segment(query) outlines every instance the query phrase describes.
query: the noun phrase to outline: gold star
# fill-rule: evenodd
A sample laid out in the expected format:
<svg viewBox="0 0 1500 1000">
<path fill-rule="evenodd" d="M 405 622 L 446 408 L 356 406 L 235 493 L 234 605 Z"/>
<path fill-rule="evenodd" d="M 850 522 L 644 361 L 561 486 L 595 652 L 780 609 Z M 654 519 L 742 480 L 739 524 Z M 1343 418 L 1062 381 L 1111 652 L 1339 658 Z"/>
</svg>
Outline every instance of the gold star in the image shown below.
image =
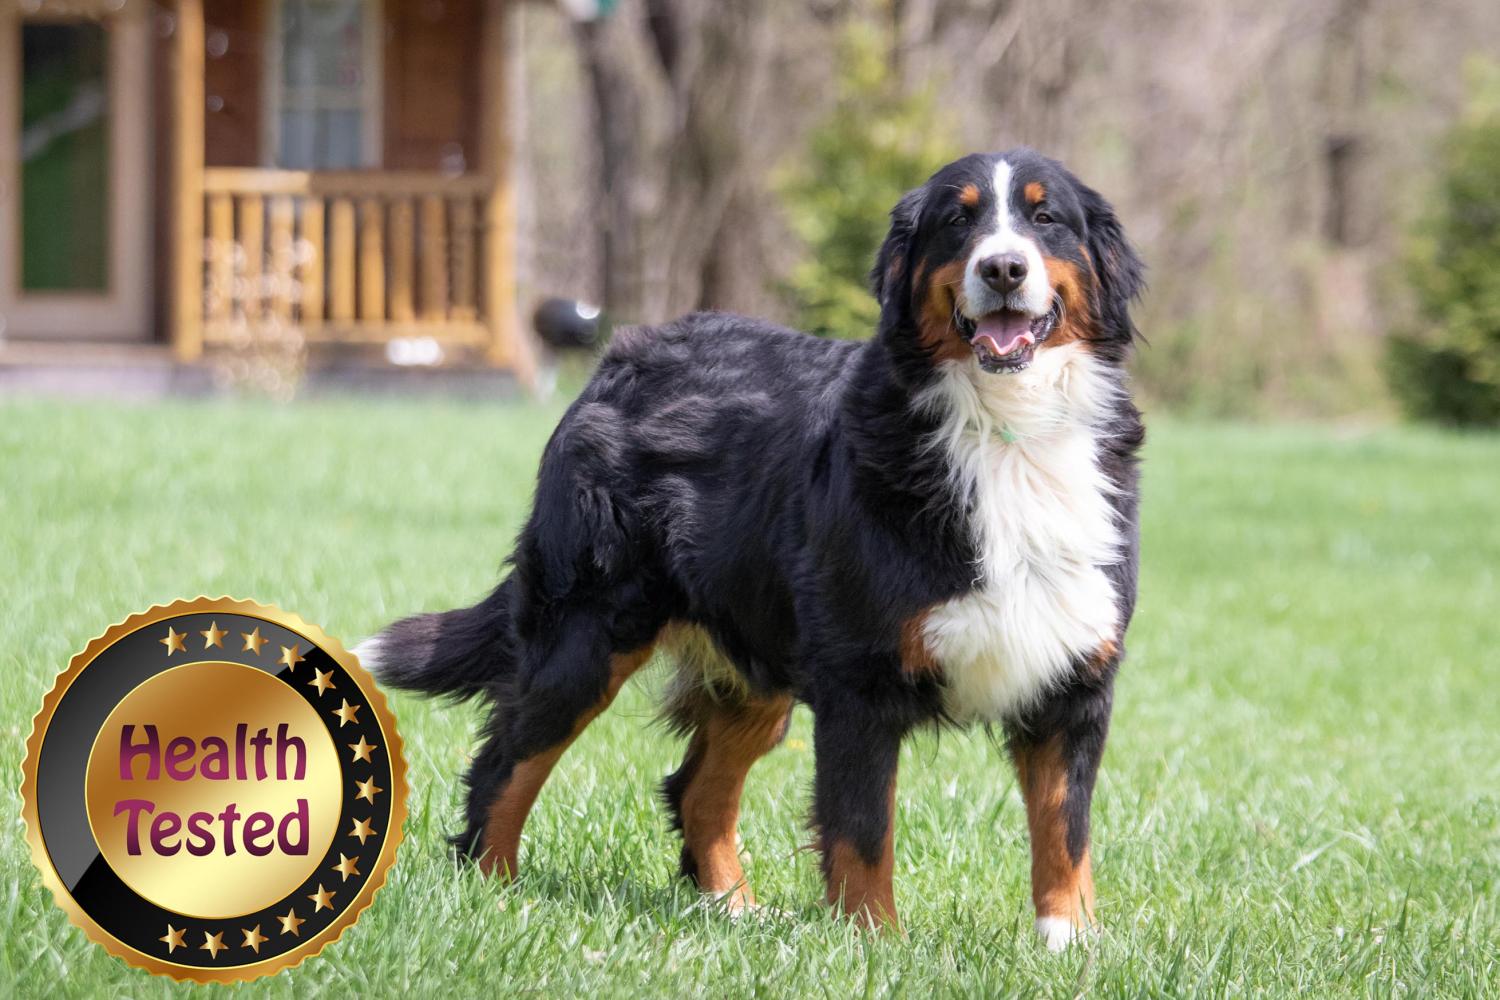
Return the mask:
<svg viewBox="0 0 1500 1000">
<path fill-rule="evenodd" d="M 186 651 L 184 641 L 186 633 L 175 633 L 169 625 L 167 637 L 158 641 L 167 648 L 167 654 L 169 657 L 176 651 Z"/>
<path fill-rule="evenodd" d="M 186 947 L 184 939 L 185 929 L 174 929 L 170 923 L 167 926 L 166 934 L 156 940 L 161 941 L 167 945 L 169 954 L 175 951 L 176 946 Z"/>
<path fill-rule="evenodd" d="M 266 644 L 268 640 L 260 635 L 258 627 L 251 633 L 241 633 L 244 643 L 242 651 L 250 651 L 259 656 L 262 647 Z"/>
<path fill-rule="evenodd" d="M 289 933 L 295 936 L 300 936 L 299 928 L 301 924 L 307 922 L 302 918 L 298 918 L 295 914 L 294 909 L 290 909 L 287 915 L 275 918 L 281 923 L 283 935 Z"/>
<path fill-rule="evenodd" d="M 378 745 L 368 744 L 362 734 L 357 744 L 348 744 L 349 749 L 354 753 L 351 762 L 363 761 L 366 762 L 372 762 L 371 753 L 373 750 L 378 749 Z"/>
<path fill-rule="evenodd" d="M 252 929 L 247 930 L 241 929 L 244 936 L 243 946 L 250 948 L 258 955 L 259 945 L 269 939 L 260 933 L 260 925 L 258 924 Z"/>
<path fill-rule="evenodd" d="M 211 957 L 216 959 L 218 952 L 229 947 L 222 942 L 222 932 L 210 935 L 205 930 L 204 935 L 205 939 L 204 943 L 200 946 L 200 950 L 204 950 L 209 951 Z"/>
<path fill-rule="evenodd" d="M 362 798 L 373 804 L 375 795 L 383 791 L 383 789 L 375 785 L 373 777 L 361 782 L 356 782 L 356 786 L 359 790 L 355 798 Z"/>
<path fill-rule="evenodd" d="M 315 902 L 315 913 L 325 908 L 332 909 L 331 903 L 334 892 L 331 890 L 327 890 L 319 883 L 317 892 L 306 897 Z"/>
<path fill-rule="evenodd" d="M 342 703 L 341 708 L 332 712 L 341 719 L 340 727 L 350 722 L 358 722 L 357 713 L 362 706 L 360 705 L 352 705 L 345 699 L 341 699 Z"/>
<path fill-rule="evenodd" d="M 223 648 L 222 638 L 229 633 L 225 630 L 221 630 L 217 629 L 216 621 L 212 622 L 209 630 L 199 631 L 205 640 L 205 649 L 212 647 L 216 647 Z"/>
<path fill-rule="evenodd" d="M 315 674 L 314 680 L 309 682 L 309 686 L 313 686 L 317 687 L 319 695 L 323 694 L 327 689 L 335 686 L 332 680 L 333 673 L 331 670 L 327 672 L 320 671 L 314 668 Z"/>
<path fill-rule="evenodd" d="M 298 652 L 301 644 L 295 644 L 291 647 L 281 647 L 282 654 L 277 661 L 288 669 L 294 670 L 297 663 L 303 662 L 304 658 L 300 656 Z"/>
<path fill-rule="evenodd" d="M 341 852 L 340 855 L 341 860 L 339 864 L 332 866 L 334 870 L 340 872 L 346 882 L 351 875 L 357 876 L 361 874 L 356 867 L 359 857 L 349 858 Z"/>
<path fill-rule="evenodd" d="M 366 819 L 362 820 L 353 820 L 353 827 L 348 835 L 358 837 L 363 845 L 366 839 L 376 833 L 371 826 L 371 820 Z"/>
</svg>

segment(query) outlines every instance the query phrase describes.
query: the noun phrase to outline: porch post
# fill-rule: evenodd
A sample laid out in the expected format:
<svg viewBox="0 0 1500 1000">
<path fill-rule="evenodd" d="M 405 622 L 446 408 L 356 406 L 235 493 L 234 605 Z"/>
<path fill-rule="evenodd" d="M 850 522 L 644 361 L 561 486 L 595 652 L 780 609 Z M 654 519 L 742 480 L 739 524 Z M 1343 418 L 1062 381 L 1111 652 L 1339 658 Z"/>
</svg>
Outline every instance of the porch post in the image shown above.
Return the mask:
<svg viewBox="0 0 1500 1000">
<path fill-rule="evenodd" d="M 174 217 L 172 304 L 170 315 L 173 350 L 179 361 L 191 362 L 201 358 L 203 347 L 203 199 L 205 87 L 205 44 L 202 0 L 178 0 L 172 51 L 175 84 L 172 178 L 175 198 Z"/>
<path fill-rule="evenodd" d="M 516 279 L 513 115 L 511 108 L 510 0 L 485 0 L 481 113 L 481 161 L 488 180 L 483 230 L 485 254 L 483 282 L 486 320 L 490 335 L 487 356 L 491 364 L 510 367 L 527 388 L 536 389 L 536 362 L 530 339 L 518 320 Z"/>
</svg>

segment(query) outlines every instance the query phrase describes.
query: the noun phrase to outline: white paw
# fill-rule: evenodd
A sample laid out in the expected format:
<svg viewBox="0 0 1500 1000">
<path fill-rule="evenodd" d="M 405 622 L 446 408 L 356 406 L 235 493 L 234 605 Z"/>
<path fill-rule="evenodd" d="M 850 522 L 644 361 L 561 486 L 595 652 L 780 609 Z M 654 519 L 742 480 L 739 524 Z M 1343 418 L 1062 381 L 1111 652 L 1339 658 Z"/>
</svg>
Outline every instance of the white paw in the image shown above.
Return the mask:
<svg viewBox="0 0 1500 1000">
<path fill-rule="evenodd" d="M 1059 917 L 1038 917 L 1035 924 L 1036 930 L 1049 951 L 1058 952 L 1065 950 L 1070 944 L 1085 937 L 1085 933 L 1074 926 L 1070 919 Z"/>
</svg>

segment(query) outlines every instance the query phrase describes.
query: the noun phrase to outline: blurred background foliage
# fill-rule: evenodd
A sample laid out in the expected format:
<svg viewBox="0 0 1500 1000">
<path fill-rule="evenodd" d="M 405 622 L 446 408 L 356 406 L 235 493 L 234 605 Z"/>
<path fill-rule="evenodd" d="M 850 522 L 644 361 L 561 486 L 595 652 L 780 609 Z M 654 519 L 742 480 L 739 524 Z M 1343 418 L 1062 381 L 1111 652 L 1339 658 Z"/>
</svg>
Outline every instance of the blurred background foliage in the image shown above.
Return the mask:
<svg viewBox="0 0 1500 1000">
<path fill-rule="evenodd" d="M 1460 424 L 1500 424 L 1500 63 L 1476 60 L 1470 66 L 1474 89 L 1463 117 L 1444 146 L 1439 185 L 1430 214 L 1419 223 L 1407 261 L 1418 312 L 1417 328 L 1392 336 L 1388 362 L 1392 383 L 1409 412 L 1418 417 Z"/>
<path fill-rule="evenodd" d="M 846 29 L 840 44 L 835 103 L 829 113 L 807 133 L 805 154 L 791 159 L 776 188 L 790 228 L 802 244 L 784 286 L 799 327 L 819 335 L 850 338 L 867 337 L 878 322 L 879 308 L 868 288 L 874 250 L 885 237 L 890 209 L 919 177 L 962 153 L 930 87 L 906 94 L 891 69 L 886 36 L 869 22 L 857 22 Z"/>
<path fill-rule="evenodd" d="M 1397 414 L 1496 422 L 1496 192 L 1500 190 L 1491 87 L 1466 85 L 1464 65 L 1500 50 L 1500 20 L 1492 0 L 1416 5 L 1399 0 L 958 0 L 762 0 L 756 4 L 623 0 L 609 17 L 577 23 L 550 4 L 520 4 L 524 125 L 521 219 L 523 286 L 531 296 L 578 295 L 601 302 L 617 322 L 656 322 L 699 307 L 744 311 L 833 336 L 866 336 L 876 312 L 863 283 L 895 199 L 956 153 L 1030 145 L 1061 159 L 1113 201 L 1151 268 L 1138 318 L 1150 344 L 1133 366 L 1147 405 L 1205 416 L 1377 418 Z"/>
</svg>

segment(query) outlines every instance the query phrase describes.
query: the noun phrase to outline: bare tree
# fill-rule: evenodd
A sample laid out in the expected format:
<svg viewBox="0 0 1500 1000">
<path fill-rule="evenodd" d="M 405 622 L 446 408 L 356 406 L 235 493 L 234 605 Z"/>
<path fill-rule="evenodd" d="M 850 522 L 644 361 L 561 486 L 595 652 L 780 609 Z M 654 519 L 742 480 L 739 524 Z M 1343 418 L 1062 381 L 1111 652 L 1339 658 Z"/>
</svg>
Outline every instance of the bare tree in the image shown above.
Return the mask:
<svg viewBox="0 0 1500 1000">
<path fill-rule="evenodd" d="M 1369 153 L 1365 109 L 1369 91 L 1369 69 L 1363 29 L 1372 9 L 1372 0 L 1336 0 L 1324 37 L 1319 97 L 1327 120 L 1323 149 L 1326 192 L 1323 231 L 1324 238 L 1336 248 L 1357 245 L 1363 233 L 1358 232 L 1361 165 Z"/>
<path fill-rule="evenodd" d="M 575 30 L 594 113 L 594 126 L 597 145 L 597 211 L 592 218 L 599 237 L 597 295 L 611 314 L 638 316 L 642 309 L 640 264 L 641 237 L 638 214 L 633 209 L 643 142 L 644 113 L 641 96 L 624 57 L 619 38 L 631 25 L 618 19 L 580 21 Z"/>
</svg>

